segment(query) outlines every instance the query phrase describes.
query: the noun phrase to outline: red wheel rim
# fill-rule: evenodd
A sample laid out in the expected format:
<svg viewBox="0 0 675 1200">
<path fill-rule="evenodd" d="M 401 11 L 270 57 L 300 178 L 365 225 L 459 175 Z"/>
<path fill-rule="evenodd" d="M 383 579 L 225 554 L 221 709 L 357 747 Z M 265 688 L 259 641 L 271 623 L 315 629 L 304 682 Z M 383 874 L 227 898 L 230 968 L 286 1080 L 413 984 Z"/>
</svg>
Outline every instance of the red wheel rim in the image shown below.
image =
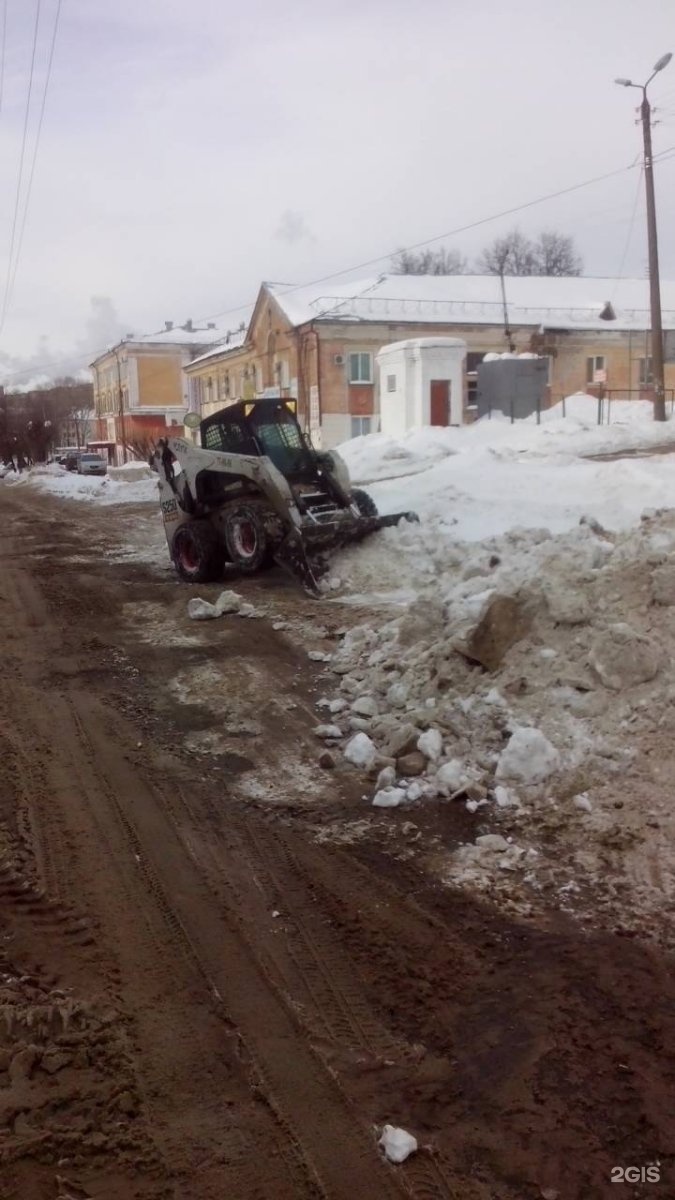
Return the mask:
<svg viewBox="0 0 675 1200">
<path fill-rule="evenodd" d="M 257 548 L 257 533 L 255 527 L 251 521 L 246 519 L 237 521 L 234 532 L 234 540 L 238 554 L 242 557 L 247 558 L 253 557 Z"/>
<path fill-rule="evenodd" d="M 187 571 L 195 571 L 199 565 L 199 559 L 195 548 L 190 540 L 182 537 L 179 541 L 178 554 L 180 565 Z"/>
</svg>

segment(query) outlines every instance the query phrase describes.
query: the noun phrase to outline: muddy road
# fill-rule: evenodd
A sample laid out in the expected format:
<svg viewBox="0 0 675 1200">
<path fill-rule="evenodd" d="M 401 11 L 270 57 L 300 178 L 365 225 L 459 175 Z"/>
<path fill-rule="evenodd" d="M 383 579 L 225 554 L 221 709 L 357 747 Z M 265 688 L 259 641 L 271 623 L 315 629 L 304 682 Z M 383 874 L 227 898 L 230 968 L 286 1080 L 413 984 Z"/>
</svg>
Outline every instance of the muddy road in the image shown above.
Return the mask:
<svg viewBox="0 0 675 1200">
<path fill-rule="evenodd" d="M 289 1200 L 406 1197 L 464 1200 L 593 1200 L 607 1196 L 675 1196 L 675 985 L 672 966 L 633 938 L 587 933 L 555 913 L 537 926 L 520 924 L 431 882 L 416 862 L 409 819 L 392 811 L 389 836 L 339 837 L 370 811 L 357 773 L 320 770 L 314 736 L 321 667 L 306 651 L 332 645 L 354 613 L 306 599 L 277 574 L 237 585 L 270 619 L 192 623 L 185 614 L 190 591 L 167 568 L 154 512 L 148 506 L 100 509 L 5 488 L 0 495 L 0 628 L 4 665 L 0 705 L 0 1196 L 4 1200 L 240 1200 Z M 414 811 L 414 837 L 466 838 L 469 816 L 440 803 Z M 414 1132 L 420 1151 L 399 1168 L 381 1161 L 375 1139 L 385 1121 Z M 659 1182 L 612 1183 L 612 1170 L 658 1163 Z"/>
</svg>

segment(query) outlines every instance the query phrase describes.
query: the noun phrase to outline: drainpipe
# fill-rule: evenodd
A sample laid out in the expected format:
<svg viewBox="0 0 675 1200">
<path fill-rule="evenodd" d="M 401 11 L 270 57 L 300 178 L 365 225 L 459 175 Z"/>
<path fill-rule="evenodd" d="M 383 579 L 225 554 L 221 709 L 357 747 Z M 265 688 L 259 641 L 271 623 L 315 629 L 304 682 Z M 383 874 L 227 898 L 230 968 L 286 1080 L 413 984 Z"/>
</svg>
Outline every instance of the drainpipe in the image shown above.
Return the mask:
<svg viewBox="0 0 675 1200">
<path fill-rule="evenodd" d="M 122 451 L 123 463 L 127 462 L 126 432 L 125 430 L 124 399 L 121 378 L 121 369 L 119 355 L 117 347 L 114 350 L 117 365 L 118 385 L 118 400 L 120 423 L 120 427 L 122 442 Z"/>
<path fill-rule="evenodd" d="M 321 428 L 321 366 L 320 341 L 317 328 L 313 329 L 315 344 L 316 366 L 317 389 L 318 395 L 318 420 L 319 432 Z M 311 428 L 311 418 L 310 420 L 310 430 Z"/>
</svg>

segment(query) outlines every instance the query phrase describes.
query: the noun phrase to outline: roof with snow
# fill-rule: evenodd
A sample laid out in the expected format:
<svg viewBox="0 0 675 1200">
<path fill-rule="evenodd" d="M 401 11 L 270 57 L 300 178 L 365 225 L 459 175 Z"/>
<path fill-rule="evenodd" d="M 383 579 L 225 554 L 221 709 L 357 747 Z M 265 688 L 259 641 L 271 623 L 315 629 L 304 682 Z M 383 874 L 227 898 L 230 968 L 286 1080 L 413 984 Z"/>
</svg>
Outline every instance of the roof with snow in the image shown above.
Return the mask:
<svg viewBox="0 0 675 1200">
<path fill-rule="evenodd" d="M 197 327 L 189 328 L 174 326 L 155 332 L 136 336 L 132 335 L 122 340 L 135 344 L 161 344 L 186 346 L 195 345 L 208 345 L 223 337 L 223 332 L 214 327 Z"/>
<path fill-rule="evenodd" d="M 389 274 L 335 286 L 290 288 L 286 285 L 265 284 L 294 327 L 313 320 L 455 324 L 503 324 L 504 315 L 500 279 L 494 275 L 424 276 Z M 509 322 L 514 326 L 612 331 L 643 330 L 650 328 L 649 283 L 648 279 L 625 279 L 578 277 L 506 276 L 505 283 Z M 675 329 L 675 282 L 661 281 L 664 328 Z M 605 319 L 600 316 L 609 301 L 615 319 Z"/>
<path fill-rule="evenodd" d="M 222 334 L 219 341 L 204 353 L 193 359 L 190 364 L 191 366 L 202 363 L 210 359 L 240 348 L 245 344 L 247 335 L 247 329 L 228 333 L 223 339 Z"/>
</svg>

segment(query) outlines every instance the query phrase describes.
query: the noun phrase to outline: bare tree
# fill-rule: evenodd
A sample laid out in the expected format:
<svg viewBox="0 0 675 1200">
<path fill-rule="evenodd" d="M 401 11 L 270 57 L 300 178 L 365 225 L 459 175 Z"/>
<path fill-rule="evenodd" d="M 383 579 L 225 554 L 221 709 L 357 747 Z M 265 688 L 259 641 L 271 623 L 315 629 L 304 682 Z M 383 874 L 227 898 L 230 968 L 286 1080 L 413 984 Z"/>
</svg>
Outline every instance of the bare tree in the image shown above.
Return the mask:
<svg viewBox="0 0 675 1200">
<path fill-rule="evenodd" d="M 552 231 L 541 231 L 534 245 L 536 260 L 536 274 L 544 276 L 579 276 L 582 272 L 583 263 L 575 249 L 572 237 Z"/>
<path fill-rule="evenodd" d="M 391 269 L 394 274 L 407 275 L 449 275 L 466 274 L 468 270 L 468 261 L 459 251 L 445 247 L 434 249 L 427 248 L 418 252 L 404 249 L 400 250 L 391 260 Z"/>
<path fill-rule="evenodd" d="M 531 275 L 536 273 L 535 249 L 531 241 L 522 234 L 519 229 L 515 228 L 501 238 L 497 238 L 484 249 L 476 264 L 478 273 L 500 275 Z"/>
<path fill-rule="evenodd" d="M 70 378 L 65 378 L 45 387 L 25 392 L 3 392 L 0 398 L 0 456 L 18 454 L 37 462 L 45 460 L 52 446 L 62 444 L 65 436 L 75 436 L 79 445 L 85 445 L 88 435 L 88 423 L 92 416 L 93 404 L 93 385 Z"/>
<path fill-rule="evenodd" d="M 529 239 L 515 228 L 501 238 L 497 238 L 485 248 L 476 265 L 478 272 L 488 274 L 526 276 L 559 276 L 580 275 L 582 270 L 582 260 L 576 252 L 572 237 L 552 231 L 544 231 L 534 240 Z"/>
</svg>

